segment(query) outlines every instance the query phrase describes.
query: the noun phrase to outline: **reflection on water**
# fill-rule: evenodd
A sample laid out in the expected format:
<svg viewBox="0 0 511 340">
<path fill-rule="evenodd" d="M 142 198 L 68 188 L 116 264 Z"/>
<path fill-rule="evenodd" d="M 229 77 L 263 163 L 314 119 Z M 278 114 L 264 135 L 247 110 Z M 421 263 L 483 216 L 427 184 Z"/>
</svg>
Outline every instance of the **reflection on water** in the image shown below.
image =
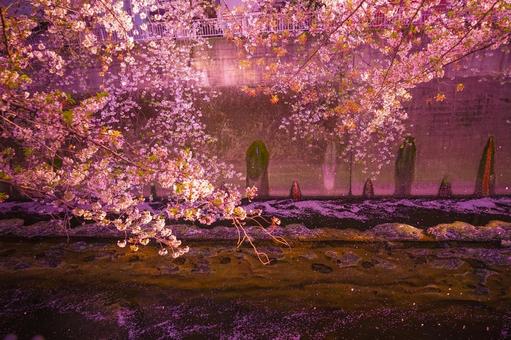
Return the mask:
<svg viewBox="0 0 511 340">
<path fill-rule="evenodd" d="M 2 240 L 0 248 L 0 337 L 12 333 L 24 339 L 39 334 L 47 338 L 227 338 L 406 338 L 505 338 L 511 336 L 510 272 L 511 250 L 494 244 L 458 243 L 295 243 L 291 250 L 282 250 L 269 244 L 260 245 L 275 260 L 270 266 L 259 264 L 249 249 L 235 251 L 230 243 L 196 243 L 188 256 L 174 260 L 157 256 L 153 248 L 130 254 L 107 242 L 61 241 L 34 241 Z"/>
</svg>

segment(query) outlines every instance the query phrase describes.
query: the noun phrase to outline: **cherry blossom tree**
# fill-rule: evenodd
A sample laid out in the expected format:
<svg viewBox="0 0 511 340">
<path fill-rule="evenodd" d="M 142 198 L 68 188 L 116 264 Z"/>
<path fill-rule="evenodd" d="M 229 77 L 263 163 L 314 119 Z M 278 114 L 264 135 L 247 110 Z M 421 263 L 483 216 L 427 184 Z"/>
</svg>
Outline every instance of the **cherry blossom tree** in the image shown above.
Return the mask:
<svg viewBox="0 0 511 340">
<path fill-rule="evenodd" d="M 201 20 L 211 14 L 211 9 L 186 0 L 164 1 L 132 0 L 129 9 L 123 1 L 34 0 L 13 2 L 0 8 L 0 130 L 2 141 L 0 160 L 0 180 L 16 187 L 25 195 L 54 205 L 56 210 L 102 225 L 115 227 L 126 234 L 118 245 L 136 250 L 154 240 L 161 245 L 160 254 L 180 256 L 188 250 L 173 234 L 168 224 L 177 218 L 209 225 L 220 219 L 231 219 L 239 235 L 238 246 L 247 240 L 263 263 L 269 263 L 268 257 L 257 250 L 244 226 L 245 220 L 259 216 L 261 212 L 248 212 L 239 205 L 242 194 L 227 182 L 236 175 L 230 167 L 216 159 L 210 148 L 215 139 L 206 133 L 199 104 L 210 100 L 215 93 L 200 86 L 203 75 L 194 64 L 194 50 L 208 48 L 208 40 L 194 33 L 203 28 Z M 265 84 L 243 90 L 253 95 L 259 91 L 268 94 L 271 103 L 287 100 L 293 109 L 281 126 L 297 136 L 315 140 L 337 140 L 360 161 L 371 162 L 378 170 L 388 159 L 396 139 L 404 133 L 407 115 L 402 105 L 411 98 L 411 90 L 418 85 L 444 76 L 446 69 L 459 67 L 465 57 L 486 49 L 507 48 L 511 32 L 511 4 L 509 0 L 400 0 L 292 1 L 277 7 L 272 0 L 242 0 L 243 5 L 233 11 L 234 20 L 226 21 L 221 33 L 245 51 L 244 66 L 256 65 L 266 70 Z M 155 211 L 144 202 L 147 188 L 156 183 L 169 195 L 163 212 Z M 285 241 L 261 226 L 277 242 L 287 245 Z M 256 188 L 247 188 L 248 198 L 255 196 Z M 438 93 L 435 100 L 445 100 L 445 94 Z M 267 223 L 277 226 L 278 218 Z M 374 149 L 381 158 L 372 157 Z M 463 91 L 461 82 L 455 90 Z"/>
<path fill-rule="evenodd" d="M 344 152 L 353 152 L 356 160 L 362 161 L 371 172 L 377 172 L 390 158 L 397 140 L 405 133 L 407 114 L 402 105 L 412 98 L 411 90 L 420 84 L 444 77 L 445 71 L 459 69 L 466 57 L 482 51 L 500 48 L 508 54 L 511 34 L 511 2 L 507 0 L 474 1 L 470 0 L 407 0 L 385 1 L 377 0 L 291 1 L 277 8 L 272 1 L 243 0 L 244 6 L 240 12 L 250 24 L 244 37 L 233 36 L 232 40 L 246 51 L 246 62 L 265 67 L 268 78 L 268 84 L 254 88 L 246 88 L 248 92 L 261 91 L 271 94 L 270 100 L 275 103 L 282 94 L 287 93 L 292 110 L 292 114 L 284 119 L 282 127 L 299 137 L 314 140 L 334 140 L 345 145 Z M 445 94 L 439 92 L 434 99 L 441 102 L 446 99 Z M 463 83 L 458 83 L 455 91 L 463 91 Z M 509 78 L 509 70 L 500 76 Z M 262 54 L 269 55 L 263 60 L 259 59 Z"/>
<path fill-rule="evenodd" d="M 53 205 L 57 211 L 105 226 L 115 227 L 126 235 L 117 245 L 136 251 L 154 239 L 160 246 L 159 255 L 179 256 L 189 251 L 172 233 L 168 221 L 180 219 L 210 224 L 220 219 L 231 219 L 238 232 L 238 247 L 247 240 L 263 263 L 269 263 L 268 255 L 258 251 L 244 226 L 246 220 L 260 216 L 260 212 L 248 212 L 239 206 L 241 196 L 236 188 L 228 184 L 217 186 L 235 175 L 230 167 L 214 159 L 208 148 L 214 140 L 206 134 L 196 102 L 208 100 L 211 94 L 198 86 L 201 75 L 191 64 L 192 50 L 208 43 L 199 37 L 180 42 L 176 39 L 184 30 L 192 28 L 205 14 L 203 8 L 186 1 L 158 2 L 150 0 L 132 1 L 129 9 L 120 1 L 42 1 L 12 2 L 9 6 L 1 8 L 2 42 L 0 53 L 0 129 L 3 147 L 0 156 L 0 181 L 16 186 L 25 196 Z M 145 203 L 144 191 L 156 182 L 169 194 L 164 212 L 155 211 Z M 166 33 L 157 41 L 134 40 L 155 24 Z M 247 197 L 254 198 L 257 188 L 247 188 Z M 260 225 L 275 241 L 287 245 L 285 240 L 274 236 Z M 95 93 L 91 93 L 92 84 L 97 84 Z M 135 26 L 133 18 L 142 22 Z"/>
</svg>

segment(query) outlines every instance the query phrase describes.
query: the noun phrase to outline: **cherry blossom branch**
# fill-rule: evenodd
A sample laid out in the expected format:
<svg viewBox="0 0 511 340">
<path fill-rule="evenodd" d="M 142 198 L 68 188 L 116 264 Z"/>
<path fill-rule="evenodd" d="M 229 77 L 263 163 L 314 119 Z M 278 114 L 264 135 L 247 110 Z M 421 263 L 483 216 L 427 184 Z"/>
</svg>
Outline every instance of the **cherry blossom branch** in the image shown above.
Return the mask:
<svg viewBox="0 0 511 340">
<path fill-rule="evenodd" d="M 489 43 L 471 50 L 447 62 L 440 65 L 441 68 L 445 68 L 445 67 L 455 63 L 473 54 L 487 49 L 510 38 L 511 38 L 511 32 L 501 37 L 494 40 Z M 419 74 L 407 80 L 413 82 L 428 73 L 432 69 L 430 68 L 425 70 L 424 70 Z M 406 82 L 403 80 L 398 83 L 394 84 L 394 89 L 400 84 Z"/>
<path fill-rule="evenodd" d="M 112 16 L 119 24 L 127 36 L 128 33 L 128 30 L 124 27 L 123 23 L 119 20 L 117 16 L 108 5 L 105 4 L 102 0 L 98 0 L 102 5 L 103 7 L 107 9 L 107 10 Z"/>
<path fill-rule="evenodd" d="M 253 249 L 260 262 L 264 265 L 268 265 L 271 261 L 268 255 L 264 252 L 260 252 L 255 245 L 252 240 L 250 236 L 248 235 L 246 230 L 239 221 L 235 218 L 233 218 L 233 223 L 238 226 L 243 234 L 243 238 L 241 242 L 238 246 L 239 247 L 244 240 L 247 240 Z"/>
<path fill-rule="evenodd" d="M 0 115 L 1 118 L 8 123 L 19 129 L 24 129 L 24 128 L 7 118 L 2 115 Z M 54 153 L 54 151 L 45 144 L 38 141 L 37 140 L 37 144 L 42 147 L 45 148 L 52 153 Z M 57 157 L 61 159 L 63 159 L 58 155 L 54 155 Z"/>
<path fill-rule="evenodd" d="M 331 32 L 327 33 L 326 37 L 323 38 L 324 42 L 320 44 L 319 45 L 306 59 L 296 72 L 295 72 L 293 76 L 297 76 L 313 58 L 320 50 L 320 49 L 328 43 L 331 36 L 341 28 L 359 9 L 364 4 L 366 0 L 362 0 L 354 10 L 334 28 Z"/>
<path fill-rule="evenodd" d="M 462 43 L 475 28 L 479 26 L 482 22 L 501 0 L 496 0 L 492 5 L 475 24 L 470 27 L 465 33 L 457 42 L 444 52 L 441 55 L 437 60 L 436 58 L 436 63 L 440 62 L 453 50 Z M 469 55 L 493 46 L 496 42 L 492 42 L 492 43 L 484 45 L 483 47 L 469 52 L 456 59 L 445 64 L 442 64 L 441 67 L 444 67 L 462 59 Z M 419 74 L 408 80 L 409 81 L 414 81 L 419 78 L 432 71 L 433 67 L 432 65 L 433 61 L 429 60 L 423 67 L 423 71 Z M 378 98 L 378 96 L 384 88 L 386 77 L 380 87 L 378 94 L 375 98 Z M 510 35 L 506 34 L 505 37 Z M 394 84 L 394 88 L 397 86 Z"/>
<path fill-rule="evenodd" d="M 498 43 L 499 43 L 503 40 L 509 39 L 511 37 L 511 33 L 509 33 L 498 39 L 496 40 L 498 41 L 493 41 L 480 47 L 470 51 L 442 65 L 442 67 L 445 67 L 452 64 L 457 62 L 468 56 L 480 51 L 487 49 Z"/>
<path fill-rule="evenodd" d="M 153 168 L 149 168 L 144 166 L 139 163 L 137 163 L 123 156 L 119 153 L 106 146 L 101 143 L 99 143 L 94 140 L 88 136 L 84 136 L 79 133 L 76 131 L 70 128 L 68 128 L 69 131 L 73 133 L 79 137 L 84 139 L 101 148 L 116 157 L 131 165 L 135 166 L 140 169 L 150 171 L 155 171 L 159 169 Z"/>
<path fill-rule="evenodd" d="M 85 136 L 81 134 L 77 131 L 69 127 L 65 127 L 68 131 L 72 133 L 78 137 L 91 143 L 100 148 L 101 148 L 116 157 L 131 165 L 135 166 L 140 169 L 150 171 L 156 171 L 160 169 L 155 168 L 151 168 L 144 166 L 125 157 L 119 153 L 106 146 L 101 143 L 99 143 L 93 139 L 89 136 Z M 24 120 L 28 121 L 32 123 L 36 123 L 36 122 L 26 117 L 21 117 L 18 115 L 17 117 Z M 35 113 L 35 110 L 26 107 L 18 106 L 30 112 Z M 1 117 L 5 120 L 13 123 L 6 118 L 2 116 Z M 42 121 L 37 123 L 43 123 Z M 22 127 L 16 126 L 20 128 Z"/>
<path fill-rule="evenodd" d="M 497 4 L 501 2 L 501 0 L 496 0 L 492 5 L 483 15 L 477 22 L 476 24 L 471 26 L 465 33 L 457 42 L 441 55 L 439 59 L 441 60 L 442 59 L 449 53 L 462 43 L 466 38 L 473 30 L 476 26 L 477 28 L 487 16 L 493 10 Z"/>
<path fill-rule="evenodd" d="M 5 20 L 4 12 L 4 8 L 2 7 L 0 7 L 0 19 L 2 26 L 2 34 L 7 55 L 9 60 L 12 62 L 11 57 L 9 44 L 9 40 L 7 34 L 7 26 Z"/>
<path fill-rule="evenodd" d="M 384 85 L 388 77 L 390 71 L 396 59 L 399 52 L 399 49 L 404 41 L 406 34 L 408 34 L 412 26 L 414 20 L 418 14 L 420 10 L 424 4 L 426 0 L 422 0 L 411 19 L 410 19 L 406 32 L 403 32 L 400 40 L 397 46 L 394 50 L 394 53 L 390 63 L 384 74 L 384 77 L 381 85 L 379 91 L 377 91 L 376 97 L 377 99 L 380 95 Z"/>
<path fill-rule="evenodd" d="M 24 191 L 29 191 L 40 194 L 40 195 L 44 197 L 48 197 L 65 205 L 69 208 L 73 207 L 67 202 L 58 197 L 54 194 L 50 194 L 46 191 L 32 187 L 26 186 L 27 185 L 22 185 L 16 182 L 3 179 L 0 179 L 0 182 L 8 184 L 20 189 Z"/>
<path fill-rule="evenodd" d="M 486 17 L 494 8 L 501 0 L 497 0 L 483 15 L 477 22 L 476 24 L 471 26 L 459 40 L 447 50 L 436 60 L 437 66 L 447 55 L 449 53 L 462 43 L 468 36 L 472 32 L 474 28 L 478 27 Z M 430 60 L 423 67 L 424 70 L 421 72 L 421 76 L 426 74 L 433 70 L 434 65 L 430 65 L 434 62 Z M 493 43 L 488 45 L 489 48 Z M 458 59 L 461 60 L 464 56 Z M 473 54 L 470 53 L 466 55 Z M 412 78 L 416 79 L 417 77 Z"/>
<path fill-rule="evenodd" d="M 258 221 L 254 218 L 250 218 L 250 220 L 256 223 L 264 233 L 271 237 L 272 240 L 289 248 L 291 248 L 291 246 L 289 244 L 283 237 L 274 235 Z M 265 221 L 267 220 L 265 219 L 264 219 Z"/>
</svg>

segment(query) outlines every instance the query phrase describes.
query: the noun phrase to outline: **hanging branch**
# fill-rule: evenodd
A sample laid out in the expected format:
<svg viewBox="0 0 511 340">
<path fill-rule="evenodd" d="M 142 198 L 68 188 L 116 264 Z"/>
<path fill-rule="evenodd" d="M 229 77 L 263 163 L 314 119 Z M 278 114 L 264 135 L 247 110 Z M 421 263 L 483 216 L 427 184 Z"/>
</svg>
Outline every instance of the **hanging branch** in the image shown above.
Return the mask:
<svg viewBox="0 0 511 340">
<path fill-rule="evenodd" d="M 415 19 L 426 0 L 422 0 L 420 4 L 412 17 L 409 22 L 409 23 L 405 33 L 404 31 L 403 34 L 397 46 L 394 51 L 393 58 L 392 56 L 391 62 L 385 72 L 383 80 L 379 90 L 376 95 L 377 99 L 378 98 L 381 92 L 388 77 L 390 71 L 393 66 L 399 52 L 399 49 L 404 41 L 405 35 L 410 32 L 414 19 Z"/>
<path fill-rule="evenodd" d="M 330 32 L 325 37 L 323 42 L 310 54 L 304 62 L 294 74 L 293 76 L 294 76 L 298 75 L 312 59 L 319 51 L 328 41 L 331 36 L 336 32 L 355 14 L 361 7 L 365 2 L 367 0 L 362 0 L 356 8 L 344 19 Z"/>
<path fill-rule="evenodd" d="M 482 22 L 501 0 L 497 0 L 483 15 L 477 22 L 476 24 L 472 25 L 458 41 L 448 49 L 438 58 L 438 62 L 441 62 L 447 55 L 449 53 L 462 43 L 475 28 L 479 26 Z M 497 41 L 492 41 L 491 43 L 483 45 L 482 47 L 470 51 L 444 64 L 439 65 L 442 67 L 449 65 L 458 61 L 476 52 L 481 51 L 494 45 Z M 434 62 L 428 59 L 428 62 L 424 65 L 423 70 L 420 74 L 411 78 L 411 82 L 422 76 L 433 70 L 434 65 L 430 65 Z M 506 34 L 502 39 L 510 36 L 510 34 Z M 382 82 L 381 91 L 385 84 Z M 394 88 L 398 85 L 395 83 Z"/>
</svg>

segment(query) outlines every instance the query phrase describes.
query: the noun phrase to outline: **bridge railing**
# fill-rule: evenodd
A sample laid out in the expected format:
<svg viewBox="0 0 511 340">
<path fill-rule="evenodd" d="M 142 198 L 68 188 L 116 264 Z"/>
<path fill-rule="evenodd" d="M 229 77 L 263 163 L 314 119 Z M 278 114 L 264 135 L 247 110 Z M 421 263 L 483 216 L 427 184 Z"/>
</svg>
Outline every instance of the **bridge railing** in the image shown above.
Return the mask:
<svg viewBox="0 0 511 340">
<path fill-rule="evenodd" d="M 145 41 L 156 40 L 166 38 L 171 38 L 183 40 L 201 38 L 222 37 L 226 34 L 244 36 L 253 28 L 254 21 L 264 19 L 263 13 L 254 12 L 245 16 L 237 15 L 222 16 L 217 18 L 199 19 L 192 21 L 188 27 L 175 27 L 163 22 L 146 22 L 144 31 L 141 26 L 135 28 L 130 34 L 134 41 Z M 293 33 L 308 31 L 317 17 L 315 12 L 308 12 L 298 18 L 290 18 L 285 15 L 279 15 L 269 18 L 263 33 L 275 33 L 287 31 Z M 399 12 L 389 18 L 379 11 L 370 19 L 369 27 L 372 29 L 381 29 L 390 27 L 395 20 L 400 19 L 403 13 Z M 122 40 L 115 34 L 109 34 L 102 28 L 98 28 L 95 33 L 98 42 L 112 41 L 114 42 Z M 445 12 L 445 8 L 437 6 L 436 12 Z M 417 24 L 421 22 L 426 18 L 421 17 L 417 20 Z M 426 17 L 435 13 L 427 13 Z"/>
<path fill-rule="evenodd" d="M 192 39 L 200 37 L 206 38 L 215 37 L 222 37 L 227 33 L 237 35 L 243 35 L 248 32 L 253 24 L 251 22 L 260 18 L 262 13 L 253 13 L 249 16 L 225 16 L 214 18 L 194 20 L 189 27 L 169 27 L 167 22 L 153 22 L 145 23 L 146 27 L 143 31 L 141 27 L 136 28 L 131 35 L 135 41 L 143 41 L 156 40 L 164 38 L 187 39 Z M 277 16 L 276 20 L 272 20 L 271 24 L 267 24 L 267 28 L 263 32 L 267 33 L 288 31 L 290 32 L 307 31 L 311 26 L 314 14 L 310 13 L 304 16 L 302 20 L 291 19 L 282 15 Z M 95 30 L 96 38 L 98 42 L 111 41 L 120 41 L 119 37 L 115 34 L 108 34 L 103 27 Z"/>
</svg>

